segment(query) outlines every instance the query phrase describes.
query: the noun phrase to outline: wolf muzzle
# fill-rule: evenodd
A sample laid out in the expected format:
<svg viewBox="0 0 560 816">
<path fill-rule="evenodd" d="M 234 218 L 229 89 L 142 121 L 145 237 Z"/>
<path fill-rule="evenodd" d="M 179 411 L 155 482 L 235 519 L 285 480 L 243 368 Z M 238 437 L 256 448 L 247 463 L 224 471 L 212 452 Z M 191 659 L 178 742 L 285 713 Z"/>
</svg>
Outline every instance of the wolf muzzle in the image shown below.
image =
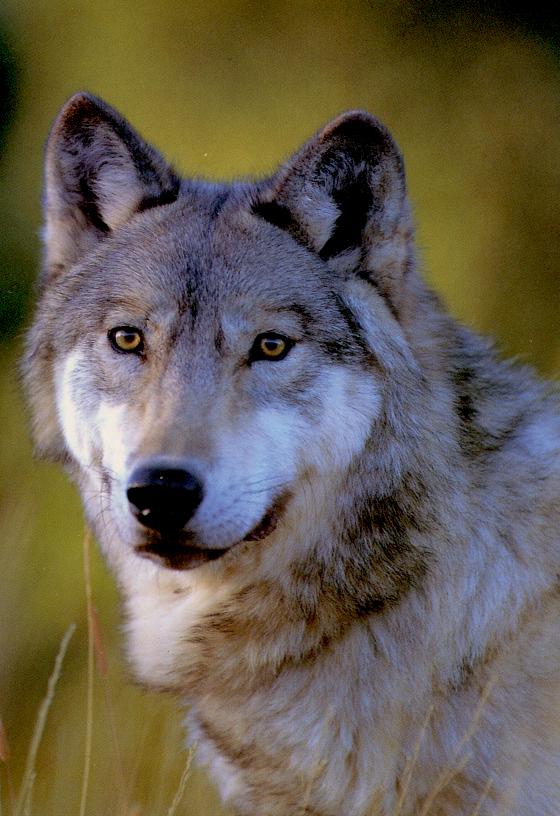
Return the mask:
<svg viewBox="0 0 560 816">
<path fill-rule="evenodd" d="M 203 498 L 203 489 L 201 481 L 190 471 L 178 468 L 160 467 L 141 465 L 132 472 L 127 489 L 127 496 L 131 511 L 137 520 L 146 527 L 157 532 L 170 534 L 180 532 L 195 513 Z"/>
</svg>

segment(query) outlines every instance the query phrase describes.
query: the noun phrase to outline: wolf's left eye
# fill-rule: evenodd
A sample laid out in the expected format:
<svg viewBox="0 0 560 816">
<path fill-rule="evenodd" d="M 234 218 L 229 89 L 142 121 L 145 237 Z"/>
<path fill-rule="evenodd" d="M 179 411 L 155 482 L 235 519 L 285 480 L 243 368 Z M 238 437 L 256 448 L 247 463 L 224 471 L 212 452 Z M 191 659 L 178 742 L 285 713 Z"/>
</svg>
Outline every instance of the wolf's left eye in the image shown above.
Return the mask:
<svg viewBox="0 0 560 816">
<path fill-rule="evenodd" d="M 133 327 L 126 326 L 122 326 L 111 329 L 108 333 L 108 338 L 111 345 L 115 351 L 127 353 L 140 353 L 143 349 L 143 336 L 141 331 Z"/>
<path fill-rule="evenodd" d="M 294 344 L 293 340 L 282 335 L 272 332 L 257 335 L 251 349 L 250 356 L 250 361 L 265 360 L 282 360 L 288 353 Z"/>
</svg>

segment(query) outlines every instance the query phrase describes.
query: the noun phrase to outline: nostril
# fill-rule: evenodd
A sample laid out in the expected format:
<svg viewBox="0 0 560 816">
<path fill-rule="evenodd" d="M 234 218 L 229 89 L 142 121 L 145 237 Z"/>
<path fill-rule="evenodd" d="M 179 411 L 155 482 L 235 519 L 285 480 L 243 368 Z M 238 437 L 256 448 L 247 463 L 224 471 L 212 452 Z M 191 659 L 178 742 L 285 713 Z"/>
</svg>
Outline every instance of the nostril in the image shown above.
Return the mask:
<svg viewBox="0 0 560 816">
<path fill-rule="evenodd" d="M 132 473 L 127 491 L 127 497 L 133 513 L 139 522 L 151 529 L 162 532 L 180 531 L 191 518 L 202 500 L 203 493 L 202 484 L 194 474 L 186 470 L 145 467 L 138 468 Z"/>
</svg>

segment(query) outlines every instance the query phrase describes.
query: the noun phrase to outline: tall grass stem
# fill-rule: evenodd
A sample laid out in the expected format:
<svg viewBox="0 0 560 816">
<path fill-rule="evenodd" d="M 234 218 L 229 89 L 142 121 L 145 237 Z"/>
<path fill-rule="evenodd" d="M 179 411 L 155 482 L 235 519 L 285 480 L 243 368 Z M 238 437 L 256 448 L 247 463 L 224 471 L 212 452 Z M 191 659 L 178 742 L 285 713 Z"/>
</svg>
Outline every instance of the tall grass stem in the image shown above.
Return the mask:
<svg viewBox="0 0 560 816">
<path fill-rule="evenodd" d="M 180 779 L 178 788 L 171 804 L 167 812 L 166 816 L 175 816 L 177 809 L 181 803 L 185 792 L 186 786 L 189 776 L 193 757 L 195 749 L 191 748 L 188 752 L 187 757 L 186 764 Z"/>
<path fill-rule="evenodd" d="M 68 628 L 63 636 L 55 662 L 54 668 L 48 682 L 47 693 L 40 706 L 27 758 L 21 787 L 15 810 L 14 816 L 23 816 L 31 796 L 35 774 L 36 759 L 46 723 L 47 717 L 52 703 L 66 653 L 70 640 L 76 630 L 76 626 L 73 622 Z"/>
<path fill-rule="evenodd" d="M 86 726 L 83 769 L 79 816 L 85 816 L 86 810 L 91 764 L 93 729 L 93 691 L 94 669 L 94 623 L 90 558 L 91 542 L 91 532 L 86 528 L 83 541 L 83 564 L 86 600 L 88 627 L 87 685 L 86 714 Z"/>
</svg>

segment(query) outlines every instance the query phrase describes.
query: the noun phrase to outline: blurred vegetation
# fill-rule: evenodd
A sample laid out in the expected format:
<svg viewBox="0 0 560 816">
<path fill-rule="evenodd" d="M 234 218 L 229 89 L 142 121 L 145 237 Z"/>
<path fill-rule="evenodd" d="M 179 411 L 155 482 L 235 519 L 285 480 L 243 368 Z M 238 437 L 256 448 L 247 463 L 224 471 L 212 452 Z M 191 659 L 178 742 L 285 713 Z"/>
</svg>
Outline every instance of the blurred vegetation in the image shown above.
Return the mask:
<svg viewBox="0 0 560 816">
<path fill-rule="evenodd" d="M 2 423 L 0 486 L 0 714 L 13 750 L 8 774 L 0 761 L 0 800 L 7 809 L 10 783 L 20 779 L 38 705 L 44 693 L 62 634 L 72 620 L 79 624 L 68 653 L 39 754 L 33 812 L 41 816 L 78 812 L 85 728 L 87 640 L 81 545 L 83 530 L 78 500 L 58 470 L 33 461 L 15 371 L 21 331 L 30 307 L 33 282 L 38 264 L 43 144 L 54 114 L 67 96 L 80 88 L 90 89 L 115 105 L 185 173 L 224 178 L 269 172 L 321 124 L 345 108 L 366 107 L 390 125 L 406 156 L 411 195 L 419 224 L 419 247 L 427 275 L 457 316 L 482 331 L 495 335 L 504 349 L 554 376 L 560 363 L 559 207 L 560 197 L 560 83 L 558 13 L 535 4 L 495 2 L 287 2 L 259 3 L 254 0 L 223 0 L 215 2 L 72 0 L 4 0 L 0 12 L 0 397 Z M 109 654 L 109 676 L 95 679 L 94 757 L 87 813 L 96 816 L 117 812 L 124 798 L 130 814 L 164 815 L 173 799 L 185 759 L 177 703 L 140 692 L 129 683 L 120 653 L 118 602 L 112 582 L 97 556 L 94 563 L 94 593 Z M 187 786 L 184 811 L 194 816 L 223 813 L 203 774 L 194 771 Z"/>
</svg>

